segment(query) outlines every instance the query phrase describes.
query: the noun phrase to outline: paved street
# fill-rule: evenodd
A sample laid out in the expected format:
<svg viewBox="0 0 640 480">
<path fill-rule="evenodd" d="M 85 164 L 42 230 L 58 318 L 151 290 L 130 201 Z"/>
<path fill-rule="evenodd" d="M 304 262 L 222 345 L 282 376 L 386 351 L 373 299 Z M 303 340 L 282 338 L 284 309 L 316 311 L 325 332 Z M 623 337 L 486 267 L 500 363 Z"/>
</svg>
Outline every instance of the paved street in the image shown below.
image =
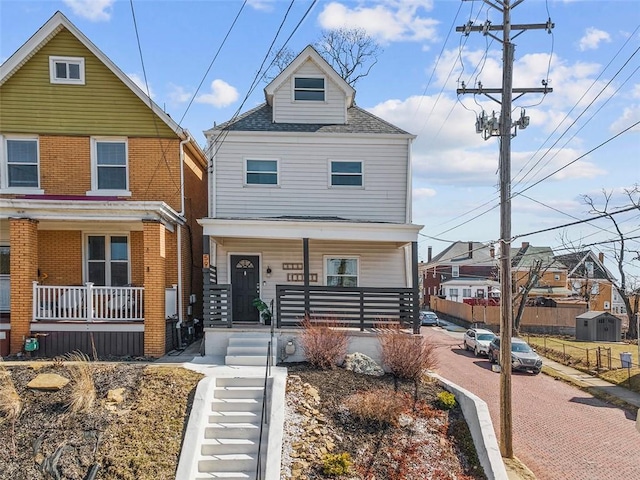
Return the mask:
<svg viewBox="0 0 640 480">
<path fill-rule="evenodd" d="M 598 399 L 572 386 L 542 374 L 538 375 L 515 373 L 512 378 L 514 454 L 536 475 L 538 480 L 615 480 L 640 479 L 640 435 L 635 428 L 635 417 Z M 422 332 L 438 346 L 438 373 L 482 398 L 488 405 L 496 433 L 499 439 L 499 374 L 491 371 L 489 361 L 483 357 L 478 358 L 462 349 L 462 333 L 446 332 L 440 328 L 422 327 Z"/>
</svg>

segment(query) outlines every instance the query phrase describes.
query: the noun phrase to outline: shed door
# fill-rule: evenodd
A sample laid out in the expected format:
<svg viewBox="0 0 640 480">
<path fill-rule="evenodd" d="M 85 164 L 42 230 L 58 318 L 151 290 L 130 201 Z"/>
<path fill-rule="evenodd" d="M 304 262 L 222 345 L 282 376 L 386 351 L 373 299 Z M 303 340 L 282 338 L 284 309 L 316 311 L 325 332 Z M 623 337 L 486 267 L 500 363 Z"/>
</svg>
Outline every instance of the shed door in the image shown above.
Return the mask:
<svg viewBox="0 0 640 480">
<path fill-rule="evenodd" d="M 259 313 L 257 309 L 253 304 L 254 299 L 259 297 L 259 256 L 239 255 L 232 255 L 230 260 L 231 266 L 232 302 L 232 322 L 258 322 L 259 318 Z"/>
</svg>

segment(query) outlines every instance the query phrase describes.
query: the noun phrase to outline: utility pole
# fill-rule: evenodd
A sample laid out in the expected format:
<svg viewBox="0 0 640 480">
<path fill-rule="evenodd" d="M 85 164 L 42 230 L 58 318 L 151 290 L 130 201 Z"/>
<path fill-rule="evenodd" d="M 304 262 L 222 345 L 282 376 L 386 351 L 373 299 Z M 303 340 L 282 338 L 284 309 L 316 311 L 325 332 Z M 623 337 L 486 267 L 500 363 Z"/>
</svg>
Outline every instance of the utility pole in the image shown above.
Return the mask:
<svg viewBox="0 0 640 480">
<path fill-rule="evenodd" d="M 467 35 L 471 32 L 481 32 L 501 42 L 503 47 L 502 88 L 484 88 L 478 81 L 478 88 L 469 89 L 462 83 L 461 88 L 457 89 L 457 94 L 482 94 L 502 105 L 498 120 L 494 111 L 490 119 L 484 112 L 476 120 L 476 132 L 482 135 L 485 140 L 495 136 L 500 138 L 499 174 L 500 194 L 500 279 L 501 287 L 500 320 L 500 442 L 502 457 L 513 458 L 512 430 L 511 357 L 511 339 L 513 326 L 511 260 L 510 256 L 511 244 L 511 137 L 515 136 L 518 128 L 523 129 L 530 125 L 523 109 L 519 120 L 512 122 L 511 110 L 514 92 L 519 97 L 527 93 L 550 93 L 552 89 L 548 88 L 546 79 L 542 81 L 543 88 L 513 88 L 514 39 L 526 30 L 533 29 L 545 29 L 549 34 L 554 26 L 549 19 L 546 24 L 511 25 L 511 10 L 525 0 L 482 0 L 488 5 L 503 13 L 503 25 L 493 25 L 488 20 L 482 25 L 474 26 L 472 22 L 455 29 Z M 503 31 L 502 38 L 496 37 L 491 31 Z M 519 31 L 512 37 L 512 30 Z M 494 95 L 501 95 L 499 101 Z"/>
</svg>

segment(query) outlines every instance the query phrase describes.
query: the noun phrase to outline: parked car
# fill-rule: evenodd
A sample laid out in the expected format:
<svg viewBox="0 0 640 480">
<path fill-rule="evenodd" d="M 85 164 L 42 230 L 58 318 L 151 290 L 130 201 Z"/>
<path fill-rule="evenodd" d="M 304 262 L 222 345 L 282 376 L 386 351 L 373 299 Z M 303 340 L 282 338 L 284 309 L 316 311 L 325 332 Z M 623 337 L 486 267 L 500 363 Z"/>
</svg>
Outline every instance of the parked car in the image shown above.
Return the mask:
<svg viewBox="0 0 640 480">
<path fill-rule="evenodd" d="M 523 371 L 530 371 L 535 374 L 539 374 L 542 368 L 542 358 L 523 340 L 518 338 L 512 337 L 511 342 L 511 360 L 512 370 Z M 488 355 L 491 363 L 500 363 L 500 338 L 496 336 L 491 342 L 489 346 L 489 351 Z"/>
<path fill-rule="evenodd" d="M 421 325 L 426 326 L 439 326 L 439 319 L 435 312 L 429 311 L 420 311 L 419 317 Z"/>
<path fill-rule="evenodd" d="M 480 328 L 470 328 L 464 333 L 463 342 L 465 350 L 469 351 L 469 350 L 473 351 L 476 356 L 483 354 L 488 356 L 490 343 L 495 338 L 495 334 L 491 330 Z"/>
</svg>

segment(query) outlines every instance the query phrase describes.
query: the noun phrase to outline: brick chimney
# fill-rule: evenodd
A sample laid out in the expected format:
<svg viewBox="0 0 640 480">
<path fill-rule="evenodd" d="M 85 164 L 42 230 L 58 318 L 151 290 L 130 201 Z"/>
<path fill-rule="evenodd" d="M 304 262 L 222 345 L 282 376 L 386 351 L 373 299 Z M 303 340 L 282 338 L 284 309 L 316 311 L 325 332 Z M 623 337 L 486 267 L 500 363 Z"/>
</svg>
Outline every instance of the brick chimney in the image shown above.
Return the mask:
<svg viewBox="0 0 640 480">
<path fill-rule="evenodd" d="M 427 249 L 427 263 L 431 261 L 432 259 L 432 246 L 428 246 Z"/>
<path fill-rule="evenodd" d="M 603 252 L 599 252 L 598 256 L 600 263 L 604 263 L 604 254 Z"/>
<path fill-rule="evenodd" d="M 495 247 L 492 245 L 489 250 L 490 254 L 491 259 L 492 258 L 495 258 Z"/>
<path fill-rule="evenodd" d="M 468 243 L 468 257 L 469 259 L 473 258 L 473 243 L 474 242 L 470 241 Z"/>
<path fill-rule="evenodd" d="M 521 248 L 524 249 L 528 248 L 530 244 L 528 243 L 530 242 L 522 242 L 522 244 Z"/>
</svg>

